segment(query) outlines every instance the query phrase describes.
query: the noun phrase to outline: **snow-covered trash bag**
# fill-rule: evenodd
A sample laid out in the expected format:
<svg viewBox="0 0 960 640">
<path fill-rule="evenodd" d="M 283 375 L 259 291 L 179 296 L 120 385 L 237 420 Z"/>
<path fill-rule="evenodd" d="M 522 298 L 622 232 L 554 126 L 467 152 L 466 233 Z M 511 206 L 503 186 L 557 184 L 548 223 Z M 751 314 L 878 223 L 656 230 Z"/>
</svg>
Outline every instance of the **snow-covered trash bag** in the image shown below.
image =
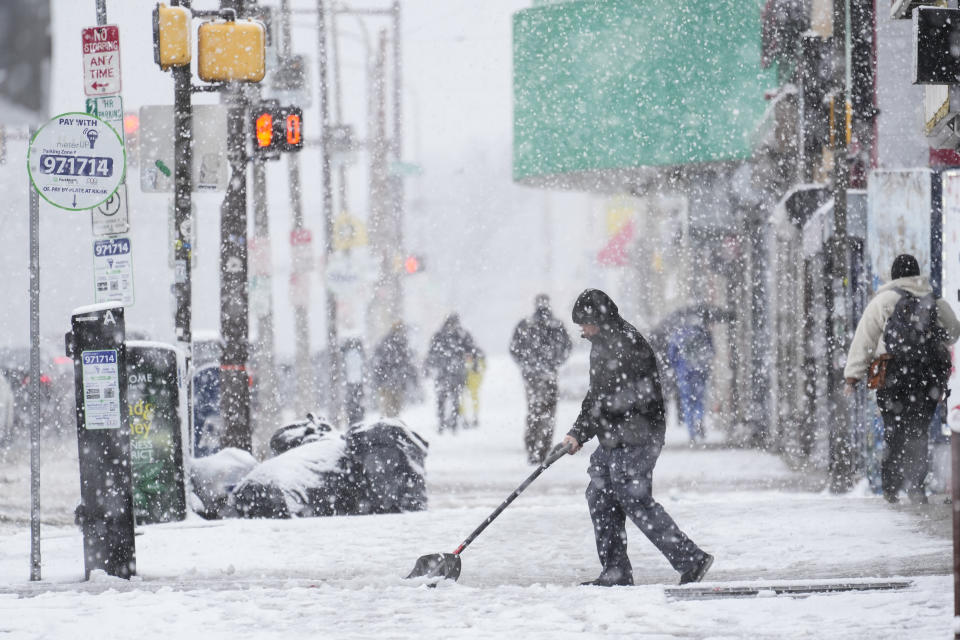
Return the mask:
<svg viewBox="0 0 960 640">
<path fill-rule="evenodd" d="M 316 417 L 314 413 L 307 413 L 306 418 L 286 425 L 277 430 L 271 438 L 269 444 L 271 453 L 275 456 L 285 452 L 297 446 L 322 439 L 323 435 L 332 431 L 332 425 L 325 419 Z"/>
<path fill-rule="evenodd" d="M 249 518 L 286 518 L 349 514 L 355 511 L 349 463 L 346 452 L 346 442 L 341 434 L 323 433 L 320 438 L 292 448 L 257 465 L 233 490 L 231 503 L 239 516 Z"/>
<path fill-rule="evenodd" d="M 208 519 L 218 519 L 232 515 L 232 511 L 228 508 L 228 499 L 233 488 L 239 482 L 258 464 L 256 459 L 247 451 L 237 448 L 225 448 L 211 455 L 192 459 L 189 464 L 189 472 L 192 488 L 192 493 L 189 501 L 191 510 Z"/>
<path fill-rule="evenodd" d="M 347 448 L 357 483 L 357 496 L 356 513 L 394 513 L 427 509 L 427 499 L 424 464 L 428 446 L 428 442 L 398 419 L 382 419 L 376 422 L 355 425 L 346 434 Z"/>
</svg>

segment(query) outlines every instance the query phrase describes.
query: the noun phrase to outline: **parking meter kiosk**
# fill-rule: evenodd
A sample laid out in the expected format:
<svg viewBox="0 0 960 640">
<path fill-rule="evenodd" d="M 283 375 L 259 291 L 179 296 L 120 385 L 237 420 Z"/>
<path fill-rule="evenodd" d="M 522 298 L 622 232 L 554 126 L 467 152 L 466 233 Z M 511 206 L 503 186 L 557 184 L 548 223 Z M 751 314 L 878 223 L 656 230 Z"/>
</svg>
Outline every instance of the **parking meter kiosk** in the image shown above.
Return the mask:
<svg viewBox="0 0 960 640">
<path fill-rule="evenodd" d="M 93 570 L 103 570 L 109 575 L 128 578 L 136 573 L 130 432 L 128 417 L 124 309 L 118 303 L 104 303 L 75 309 L 71 319 L 72 331 L 66 335 L 67 354 L 74 362 L 81 499 L 78 516 L 83 535 L 85 575 L 88 580 Z"/>
</svg>

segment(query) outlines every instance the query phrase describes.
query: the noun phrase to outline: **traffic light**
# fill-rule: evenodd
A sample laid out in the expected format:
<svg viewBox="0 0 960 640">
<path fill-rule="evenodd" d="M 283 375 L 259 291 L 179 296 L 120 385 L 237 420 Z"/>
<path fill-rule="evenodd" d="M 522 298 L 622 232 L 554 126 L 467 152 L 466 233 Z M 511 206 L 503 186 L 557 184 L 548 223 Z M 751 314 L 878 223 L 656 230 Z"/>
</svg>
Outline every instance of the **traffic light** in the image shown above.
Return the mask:
<svg viewBox="0 0 960 640">
<path fill-rule="evenodd" d="M 255 153 L 268 159 L 275 159 L 279 156 L 279 152 L 292 152 L 301 150 L 303 145 L 302 120 L 302 109 L 294 106 L 281 106 L 275 101 L 265 101 L 257 104 L 252 112 L 253 120 L 253 143 Z"/>
<path fill-rule="evenodd" d="M 191 36 L 190 32 L 191 20 L 190 11 L 184 7 L 170 7 L 163 3 L 158 3 L 153 11 L 154 57 L 156 63 L 164 70 L 172 66 L 185 66 L 190 64 L 192 56 L 191 49 Z"/>
<path fill-rule="evenodd" d="M 286 106 L 279 110 L 279 120 L 275 125 L 279 125 L 280 133 L 281 133 L 279 142 L 281 151 L 285 151 L 289 152 L 301 150 L 303 146 L 302 129 L 302 109 L 294 106 Z"/>
<path fill-rule="evenodd" d="M 248 20 L 221 20 L 202 23 L 198 30 L 198 76 L 206 82 L 226 82 L 235 81 L 260 82 L 265 76 L 265 28 L 260 22 Z"/>
<path fill-rule="evenodd" d="M 405 272 L 410 275 L 424 271 L 424 261 L 422 256 L 414 254 L 412 254 L 405 257 L 403 261 L 403 268 Z"/>
</svg>

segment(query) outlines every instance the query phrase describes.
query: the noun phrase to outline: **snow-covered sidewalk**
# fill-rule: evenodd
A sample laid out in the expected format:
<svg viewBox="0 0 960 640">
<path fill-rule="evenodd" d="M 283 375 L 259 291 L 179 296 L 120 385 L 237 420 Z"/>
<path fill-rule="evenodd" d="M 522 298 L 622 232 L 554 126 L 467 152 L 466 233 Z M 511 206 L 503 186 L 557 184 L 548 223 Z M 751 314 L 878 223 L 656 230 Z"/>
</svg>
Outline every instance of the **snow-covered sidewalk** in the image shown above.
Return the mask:
<svg viewBox="0 0 960 640">
<path fill-rule="evenodd" d="M 844 496 L 801 490 L 802 479 L 774 456 L 751 450 L 685 448 L 680 428 L 672 427 L 654 478 L 654 494 L 685 532 L 717 559 L 704 584 L 733 584 L 905 577 L 913 582 L 906 590 L 682 601 L 669 598 L 664 587 L 676 585 L 677 574 L 632 524 L 627 526 L 637 587 L 605 589 L 576 586 L 599 572 L 584 494 L 587 459 L 595 444 L 551 467 L 464 552 L 461 579 L 432 589 L 404 578 L 422 553 L 451 552 L 533 469 L 526 464 L 522 441 L 524 413 L 521 380 L 509 360 L 492 357 L 482 392 L 480 428 L 453 435 L 437 435 L 431 401 L 408 410 L 403 419 L 430 441 L 427 469 L 430 509 L 420 513 L 286 520 L 201 520 L 141 527 L 137 539 L 137 577 L 129 582 L 102 576 L 84 583 L 80 532 L 70 524 L 43 526 L 43 582 L 29 583 L 29 526 L 21 518 L 30 500 L 22 494 L 23 462 L 0 470 L 0 636 L 12 638 L 239 638 L 591 638 L 947 638 L 952 630 L 951 544 L 947 505 L 893 508 L 861 488 Z M 69 472 L 49 470 L 46 479 L 51 511 L 69 512 L 75 499 Z M 579 407 L 571 402 L 561 404 L 558 431 L 565 431 Z"/>
</svg>

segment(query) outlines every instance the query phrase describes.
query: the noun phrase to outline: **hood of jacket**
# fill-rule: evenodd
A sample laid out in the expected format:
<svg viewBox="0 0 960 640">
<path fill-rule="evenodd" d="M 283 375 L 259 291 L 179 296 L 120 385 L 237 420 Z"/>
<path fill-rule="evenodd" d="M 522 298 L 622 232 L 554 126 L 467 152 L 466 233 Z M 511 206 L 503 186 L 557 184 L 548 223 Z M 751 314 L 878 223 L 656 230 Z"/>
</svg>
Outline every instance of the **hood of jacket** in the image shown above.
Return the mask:
<svg viewBox="0 0 960 640">
<path fill-rule="evenodd" d="M 906 291 L 918 297 L 929 295 L 932 291 L 932 287 L 927 278 L 921 275 L 904 277 L 893 280 L 884 284 L 878 288 L 877 293 L 894 290 L 898 288 Z"/>
<path fill-rule="evenodd" d="M 604 328 L 609 328 L 619 317 L 618 307 L 606 293 L 598 289 L 586 289 L 578 297 L 573 307 L 572 314 L 572 321 L 578 325 L 594 325 Z"/>
</svg>

